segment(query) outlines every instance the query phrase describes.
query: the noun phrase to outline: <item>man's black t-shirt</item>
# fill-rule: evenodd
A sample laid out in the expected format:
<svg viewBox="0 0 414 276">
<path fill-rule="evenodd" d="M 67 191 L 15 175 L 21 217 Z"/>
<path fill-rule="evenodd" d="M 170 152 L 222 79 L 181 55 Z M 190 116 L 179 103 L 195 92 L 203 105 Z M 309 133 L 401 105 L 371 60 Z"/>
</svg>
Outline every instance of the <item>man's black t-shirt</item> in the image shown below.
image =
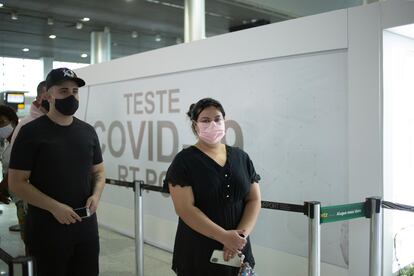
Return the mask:
<svg viewBox="0 0 414 276">
<path fill-rule="evenodd" d="M 21 170 L 30 171 L 29 182 L 42 192 L 60 202 L 68 205 L 73 208 L 77 208 L 85 206 L 87 198 L 91 196 L 93 191 L 91 175 L 92 166 L 102 162 L 102 156 L 99 141 L 96 133 L 93 127 L 86 123 L 74 117 L 72 123 L 67 126 L 62 126 L 55 123 L 47 116 L 43 116 L 22 127 L 14 143 L 12 150 L 9 168 Z"/>
</svg>

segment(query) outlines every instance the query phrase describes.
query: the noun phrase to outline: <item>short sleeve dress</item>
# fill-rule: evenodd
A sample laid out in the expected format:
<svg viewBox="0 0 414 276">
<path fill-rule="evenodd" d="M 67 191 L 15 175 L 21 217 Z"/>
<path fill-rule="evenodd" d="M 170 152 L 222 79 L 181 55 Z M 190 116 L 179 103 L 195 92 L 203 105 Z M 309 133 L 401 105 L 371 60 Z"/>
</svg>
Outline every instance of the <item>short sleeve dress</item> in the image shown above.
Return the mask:
<svg viewBox="0 0 414 276">
<path fill-rule="evenodd" d="M 225 165 L 221 166 L 195 146 L 184 149 L 176 155 L 166 174 L 164 185 L 167 189 L 168 184 L 184 186 L 191 186 L 194 195 L 195 205 L 214 222 L 227 230 L 236 229 L 242 217 L 245 206 L 245 199 L 249 192 L 252 184 L 259 181 L 260 177 L 256 172 L 248 154 L 238 148 L 226 146 L 227 158 Z M 199 233 L 190 228 L 180 217 L 179 219 L 174 248 L 172 268 L 179 276 L 236 276 L 239 269 L 228 266 L 210 263 L 210 257 L 215 249 L 223 250 L 222 244 Z M 252 253 L 249 237 L 243 252 L 246 261 L 253 267 L 255 263 Z"/>
</svg>

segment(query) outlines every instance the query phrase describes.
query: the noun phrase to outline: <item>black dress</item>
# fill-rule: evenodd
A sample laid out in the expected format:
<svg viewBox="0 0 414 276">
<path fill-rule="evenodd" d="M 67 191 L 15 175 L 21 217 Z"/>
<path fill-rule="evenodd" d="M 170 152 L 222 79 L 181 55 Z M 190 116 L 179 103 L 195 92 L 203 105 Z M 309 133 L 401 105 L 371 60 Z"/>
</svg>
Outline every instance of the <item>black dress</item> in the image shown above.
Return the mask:
<svg viewBox="0 0 414 276">
<path fill-rule="evenodd" d="M 215 223 L 227 230 L 236 229 L 243 215 L 246 197 L 249 193 L 251 184 L 260 180 L 260 176 L 256 173 L 252 162 L 247 154 L 239 148 L 230 147 L 226 145 L 227 157 L 225 165 L 221 166 L 195 146 L 188 147 L 177 154 L 167 172 L 164 184 L 166 189 L 168 184 L 184 186 L 191 186 L 194 195 L 195 205 Z M 239 269 L 228 266 L 210 263 L 210 258 L 214 249 L 223 250 L 222 244 L 199 233 L 190 228 L 180 217 L 179 219 L 174 248 L 172 268 L 179 276 L 236 276 Z M 251 249 L 249 237 L 243 252 L 245 259 L 252 267 L 255 263 Z"/>
</svg>

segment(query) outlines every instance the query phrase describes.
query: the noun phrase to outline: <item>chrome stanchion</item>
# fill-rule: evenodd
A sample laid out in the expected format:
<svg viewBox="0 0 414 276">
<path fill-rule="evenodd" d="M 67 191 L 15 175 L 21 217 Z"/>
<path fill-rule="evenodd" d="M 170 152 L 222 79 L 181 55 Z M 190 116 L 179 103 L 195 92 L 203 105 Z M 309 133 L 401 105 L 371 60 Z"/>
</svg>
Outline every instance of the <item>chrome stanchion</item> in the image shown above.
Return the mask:
<svg viewBox="0 0 414 276">
<path fill-rule="evenodd" d="M 370 249 L 369 272 L 369 276 L 382 276 L 382 230 L 383 222 L 382 201 L 381 197 L 372 197 L 366 199 L 369 207 L 370 221 Z"/>
<path fill-rule="evenodd" d="M 309 243 L 308 248 L 308 276 L 320 276 L 320 260 L 321 262 L 320 255 L 320 202 L 306 202 L 308 207 L 309 229 L 308 227 L 309 232 L 308 243 Z"/>
<path fill-rule="evenodd" d="M 144 259 L 143 248 L 144 244 L 143 237 L 143 202 L 142 191 L 141 187 L 142 181 L 134 181 L 135 197 L 135 235 L 136 257 L 136 276 L 144 276 Z"/>
<path fill-rule="evenodd" d="M 13 259 L 9 265 L 9 271 L 10 275 L 15 276 L 35 276 L 33 260 L 32 257 L 26 257 L 22 256 L 24 257 L 17 257 Z"/>
</svg>

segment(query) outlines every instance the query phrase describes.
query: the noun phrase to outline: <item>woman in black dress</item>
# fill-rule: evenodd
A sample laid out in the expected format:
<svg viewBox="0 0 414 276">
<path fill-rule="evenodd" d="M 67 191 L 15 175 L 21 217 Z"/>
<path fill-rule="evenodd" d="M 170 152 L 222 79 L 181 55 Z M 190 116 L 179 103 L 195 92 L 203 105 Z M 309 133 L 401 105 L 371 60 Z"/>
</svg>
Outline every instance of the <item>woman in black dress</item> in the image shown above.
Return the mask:
<svg viewBox="0 0 414 276">
<path fill-rule="evenodd" d="M 196 144 L 179 152 L 168 169 L 164 185 L 168 187 L 179 219 L 174 248 L 172 269 L 180 276 L 232 276 L 237 275 L 239 269 L 230 266 L 211 263 L 210 259 L 214 249 L 223 250 L 223 259 L 228 260 L 240 253 L 245 254 L 245 260 L 253 267 L 255 263 L 251 249 L 249 235 L 253 229 L 261 207 L 261 197 L 258 183 L 260 176 L 256 173 L 252 162 L 247 154 L 239 148 L 231 147 L 220 142 L 225 133 L 225 113 L 221 103 L 208 97 L 191 105 L 188 115 L 192 122 L 192 129 L 198 139 Z"/>
</svg>

